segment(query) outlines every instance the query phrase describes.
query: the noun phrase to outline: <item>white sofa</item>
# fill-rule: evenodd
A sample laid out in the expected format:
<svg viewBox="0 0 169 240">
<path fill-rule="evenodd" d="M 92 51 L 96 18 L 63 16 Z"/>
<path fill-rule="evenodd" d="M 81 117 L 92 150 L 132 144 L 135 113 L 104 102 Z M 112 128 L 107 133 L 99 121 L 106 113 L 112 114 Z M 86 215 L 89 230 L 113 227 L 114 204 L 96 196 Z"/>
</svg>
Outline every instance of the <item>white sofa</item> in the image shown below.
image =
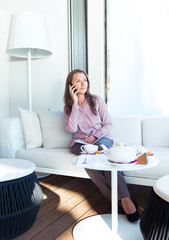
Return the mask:
<svg viewBox="0 0 169 240">
<path fill-rule="evenodd" d="M 0 154 L 1 158 L 15 158 L 31 160 L 36 164 L 38 172 L 48 173 L 71 176 L 78 177 L 88 178 L 88 176 L 83 168 L 81 168 L 72 164 L 72 159 L 75 155 L 70 152 L 70 143 L 72 139 L 72 134 L 66 132 L 64 126 L 64 119 L 63 112 L 45 111 L 41 111 L 37 113 L 21 110 L 21 122 L 19 118 L 8 118 L 0 120 Z M 130 146 L 138 146 L 142 145 L 144 146 L 159 159 L 159 164 L 155 167 L 143 170 L 123 172 L 127 183 L 153 186 L 154 182 L 161 177 L 169 174 L 169 117 L 154 117 L 144 118 L 136 116 L 123 116 L 125 117 L 112 116 L 113 128 L 113 132 L 112 132 L 115 142 L 122 142 Z"/>
</svg>

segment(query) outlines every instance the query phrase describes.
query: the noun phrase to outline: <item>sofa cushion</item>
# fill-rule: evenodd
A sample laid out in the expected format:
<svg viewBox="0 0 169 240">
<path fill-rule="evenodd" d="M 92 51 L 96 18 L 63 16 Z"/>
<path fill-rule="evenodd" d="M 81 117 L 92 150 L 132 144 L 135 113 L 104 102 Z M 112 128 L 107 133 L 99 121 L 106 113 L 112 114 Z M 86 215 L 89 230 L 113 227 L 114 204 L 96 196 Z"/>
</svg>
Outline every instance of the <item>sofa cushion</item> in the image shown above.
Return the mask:
<svg viewBox="0 0 169 240">
<path fill-rule="evenodd" d="M 36 112 L 30 111 L 20 108 L 18 108 L 20 113 L 20 117 L 24 134 L 26 145 L 26 149 L 33 148 L 41 147 L 42 145 L 42 137 L 40 125 L 39 119 Z"/>
<path fill-rule="evenodd" d="M 146 146 L 146 147 L 150 153 L 151 152 L 156 157 L 159 159 L 159 164 L 154 167 L 140 170 L 124 171 L 124 175 L 126 176 L 143 178 L 154 179 L 158 179 L 163 176 L 169 174 L 169 170 L 168 166 L 169 160 L 169 148 L 167 147 L 158 147 Z"/>
<path fill-rule="evenodd" d="M 43 111 L 38 111 L 38 114 L 40 121 L 42 131 L 43 147 L 46 148 L 66 148 L 70 147 L 73 136 L 73 134 L 69 133 L 65 130 L 64 115 L 64 113 L 59 111 L 49 111 L 45 110 Z"/>
<path fill-rule="evenodd" d="M 158 146 L 169 147 L 169 117 L 151 117 L 143 119 L 142 123 L 143 139 L 143 145 L 154 146 Z"/>
<path fill-rule="evenodd" d="M 16 157 L 20 159 L 26 159 L 34 162 L 37 167 L 44 168 L 44 172 L 52 173 L 53 171 L 63 175 L 75 176 L 79 175 L 80 176 L 82 175 L 89 178 L 84 168 L 79 167 L 73 164 L 72 163 L 72 158 L 77 156 L 70 152 L 70 148 L 55 149 L 37 148 L 36 149 L 32 149 L 26 150 L 27 149 L 22 149 L 17 152 Z"/>
<path fill-rule="evenodd" d="M 112 134 L 114 141 L 115 142 L 127 144 L 127 145 L 131 146 L 138 145 L 136 146 L 142 145 L 142 141 L 141 126 L 141 119 L 138 115 L 138 117 L 132 116 L 112 116 L 112 123 L 113 125 Z"/>
</svg>

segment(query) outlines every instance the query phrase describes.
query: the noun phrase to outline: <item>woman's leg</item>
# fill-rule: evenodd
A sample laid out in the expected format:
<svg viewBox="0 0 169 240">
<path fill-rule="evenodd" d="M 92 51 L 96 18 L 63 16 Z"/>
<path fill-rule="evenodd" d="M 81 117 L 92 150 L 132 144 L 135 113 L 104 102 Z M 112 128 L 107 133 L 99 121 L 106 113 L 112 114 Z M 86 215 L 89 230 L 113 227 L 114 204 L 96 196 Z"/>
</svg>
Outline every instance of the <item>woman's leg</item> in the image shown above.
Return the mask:
<svg viewBox="0 0 169 240">
<path fill-rule="evenodd" d="M 110 200 L 111 198 L 111 173 L 108 171 L 101 171 L 85 169 L 88 174 L 92 180 L 99 188 L 105 197 Z M 130 195 L 125 181 L 122 173 L 120 172 L 118 172 L 118 199 L 129 197 L 130 197 Z M 99 145 L 104 144 L 107 148 L 111 148 L 113 146 L 114 142 L 113 140 L 106 138 L 102 137 L 104 138 L 99 139 L 95 145 L 101 146 Z"/>
<path fill-rule="evenodd" d="M 130 195 L 122 173 L 120 172 L 118 172 L 118 199 L 121 199 L 123 208 L 127 215 L 129 213 L 128 218 L 130 217 L 129 221 L 136 221 L 139 219 L 139 215 L 138 211 L 130 198 Z M 104 196 L 109 200 L 111 200 L 111 173 L 108 171 L 101 171 L 95 170 L 85 169 L 88 174 L 93 182 L 96 184 Z M 77 143 L 72 147 L 71 152 L 77 155 L 80 155 L 81 151 L 81 148 L 82 144 Z M 113 144 L 112 140 L 108 141 L 104 139 L 101 139 L 98 141 L 98 145 L 100 140 L 100 144 L 104 144 L 106 147 L 110 148 Z M 134 214 L 134 218 L 133 216 Z"/>
<path fill-rule="evenodd" d="M 109 179 L 107 181 L 107 177 L 110 178 L 108 177 L 110 176 L 105 176 L 104 171 L 94 170 L 89 169 L 85 169 L 87 173 L 91 179 L 98 187 L 104 196 L 104 197 L 110 201 L 111 199 L 111 185 L 109 183 Z"/>
<path fill-rule="evenodd" d="M 111 172 L 109 171 L 103 171 L 95 170 L 85 169 L 88 174 L 93 182 L 96 184 L 106 199 L 111 200 Z M 125 181 L 122 173 L 120 172 L 118 172 L 118 199 L 130 197 L 130 195 Z"/>
</svg>

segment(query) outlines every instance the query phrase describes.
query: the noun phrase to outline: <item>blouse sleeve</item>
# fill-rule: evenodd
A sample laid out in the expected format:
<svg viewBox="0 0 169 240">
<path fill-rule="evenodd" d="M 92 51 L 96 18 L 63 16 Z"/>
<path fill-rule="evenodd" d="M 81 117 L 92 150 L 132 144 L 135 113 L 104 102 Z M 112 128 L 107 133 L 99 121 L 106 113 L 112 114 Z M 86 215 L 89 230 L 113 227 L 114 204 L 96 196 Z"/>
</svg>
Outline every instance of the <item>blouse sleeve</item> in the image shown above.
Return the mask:
<svg viewBox="0 0 169 240">
<path fill-rule="evenodd" d="M 72 106 L 72 110 L 70 114 L 71 115 L 66 114 L 65 106 L 64 109 L 64 113 L 65 123 L 65 127 L 68 132 L 75 133 L 78 129 L 78 125 L 79 111 L 79 107 L 78 105 L 74 105 Z"/>
<path fill-rule="evenodd" d="M 104 101 L 99 97 L 98 100 L 97 105 L 98 103 L 98 112 L 100 116 L 100 118 L 102 122 L 102 127 L 96 131 L 94 135 L 98 138 L 104 137 L 106 135 L 110 135 L 110 134 L 112 130 L 112 126 L 113 128 L 111 117 L 107 109 L 107 107 Z"/>
</svg>

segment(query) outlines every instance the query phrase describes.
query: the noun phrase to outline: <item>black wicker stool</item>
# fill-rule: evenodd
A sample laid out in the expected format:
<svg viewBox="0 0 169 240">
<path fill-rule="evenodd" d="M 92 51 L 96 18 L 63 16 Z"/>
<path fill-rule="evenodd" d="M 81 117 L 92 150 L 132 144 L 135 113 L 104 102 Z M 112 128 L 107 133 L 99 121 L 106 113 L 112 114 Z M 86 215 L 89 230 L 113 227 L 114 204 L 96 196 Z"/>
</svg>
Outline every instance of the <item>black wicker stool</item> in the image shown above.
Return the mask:
<svg viewBox="0 0 169 240">
<path fill-rule="evenodd" d="M 140 220 L 140 226 L 142 234 L 145 240 L 169 240 L 169 175 L 163 177 L 156 181 L 155 185 L 153 188 L 148 201 L 145 208 Z"/>
<path fill-rule="evenodd" d="M 23 233 L 29 229 L 33 224 L 35 220 L 41 203 L 43 198 L 43 194 L 35 173 L 35 164 L 29 161 L 20 159 L 0 159 L 0 240 L 4 240 L 11 239 Z"/>
</svg>

